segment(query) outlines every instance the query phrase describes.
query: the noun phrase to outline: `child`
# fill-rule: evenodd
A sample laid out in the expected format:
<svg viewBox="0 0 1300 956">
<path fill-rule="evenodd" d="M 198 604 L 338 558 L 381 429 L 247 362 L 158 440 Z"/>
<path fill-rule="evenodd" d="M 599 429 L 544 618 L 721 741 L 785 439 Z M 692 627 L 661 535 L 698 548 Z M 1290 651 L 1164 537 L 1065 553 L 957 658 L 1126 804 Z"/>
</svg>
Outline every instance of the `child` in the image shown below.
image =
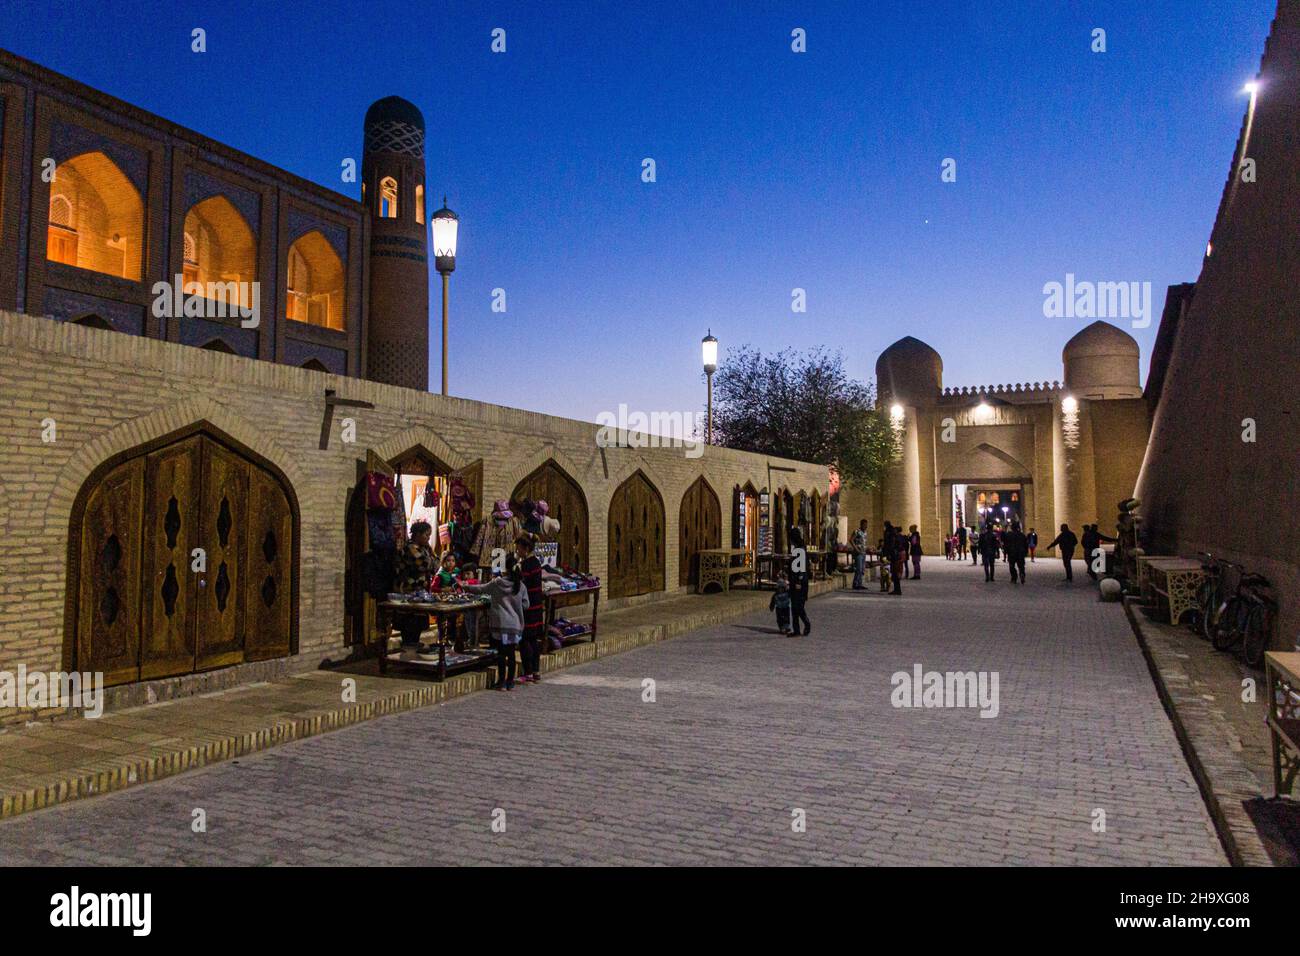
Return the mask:
<svg viewBox="0 0 1300 956">
<path fill-rule="evenodd" d="M 779 630 L 782 636 L 790 636 L 790 618 L 791 600 L 786 575 L 783 571 L 778 573 L 777 590 L 773 595 L 769 605 L 769 610 L 775 610 Z"/>
<path fill-rule="evenodd" d="M 520 644 L 523 672 L 519 683 L 540 683 L 540 662 L 545 629 L 544 616 L 545 606 L 543 582 L 548 580 L 558 582 L 564 580 L 561 576 L 545 569 L 535 554 L 536 536 L 525 533 L 515 539 L 515 552 L 529 600 L 526 611 L 523 636 Z"/>
<path fill-rule="evenodd" d="M 507 559 L 507 570 L 505 575 L 494 578 L 483 584 L 463 584 L 464 589 L 471 593 L 488 595 L 491 603 L 487 613 L 491 634 L 498 644 L 498 675 L 496 689 L 509 691 L 514 689 L 516 666 L 516 649 L 524 629 L 525 612 L 529 605 L 528 591 L 523 587 L 520 566 L 512 554 Z"/>
<path fill-rule="evenodd" d="M 433 590 L 442 592 L 455 590 L 458 582 L 455 556 L 450 550 L 442 555 L 439 569 L 433 577 Z M 443 643 L 447 643 L 447 630 L 451 629 L 454 645 L 454 650 L 459 653 L 464 652 L 465 646 L 455 615 L 438 615 L 439 640 Z"/>
</svg>

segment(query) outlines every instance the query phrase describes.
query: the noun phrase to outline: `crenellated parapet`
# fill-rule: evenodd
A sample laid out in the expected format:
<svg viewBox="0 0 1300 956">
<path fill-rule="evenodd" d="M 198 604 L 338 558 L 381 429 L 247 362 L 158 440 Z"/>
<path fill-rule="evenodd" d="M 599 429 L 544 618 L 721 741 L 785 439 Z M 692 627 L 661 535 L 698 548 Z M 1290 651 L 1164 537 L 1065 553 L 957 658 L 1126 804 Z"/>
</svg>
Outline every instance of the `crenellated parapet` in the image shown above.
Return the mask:
<svg viewBox="0 0 1300 956">
<path fill-rule="evenodd" d="M 941 403 L 958 402 L 975 398 L 1026 398 L 1033 400 L 1050 401 L 1063 390 L 1063 384 L 1057 380 L 1050 382 L 1034 382 L 1015 384 L 1006 384 L 963 386 L 944 388 L 940 398 Z"/>
</svg>

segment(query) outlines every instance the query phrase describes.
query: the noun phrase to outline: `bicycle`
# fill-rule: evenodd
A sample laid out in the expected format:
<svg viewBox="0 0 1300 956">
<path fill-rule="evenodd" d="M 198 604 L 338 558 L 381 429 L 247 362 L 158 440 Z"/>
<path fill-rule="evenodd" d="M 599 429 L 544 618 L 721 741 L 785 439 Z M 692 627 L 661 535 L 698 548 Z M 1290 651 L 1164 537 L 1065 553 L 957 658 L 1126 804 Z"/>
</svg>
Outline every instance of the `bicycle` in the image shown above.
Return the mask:
<svg viewBox="0 0 1300 956">
<path fill-rule="evenodd" d="M 1271 638 L 1272 626 L 1276 613 L 1276 603 L 1267 595 L 1260 593 L 1259 589 L 1272 587 L 1271 583 L 1261 574 L 1242 571 L 1235 592 L 1225 604 L 1216 621 L 1212 642 L 1215 648 L 1225 652 L 1241 641 L 1242 655 L 1248 665 L 1255 667 L 1261 666 Z"/>
<path fill-rule="evenodd" d="M 1188 626 L 1207 641 L 1212 641 L 1221 612 L 1225 605 L 1223 581 L 1223 565 L 1234 566 L 1229 562 L 1219 560 L 1207 552 L 1198 552 L 1199 556 L 1205 559 L 1201 564 L 1206 573 L 1205 578 L 1198 587 L 1195 606 L 1188 614 Z"/>
</svg>

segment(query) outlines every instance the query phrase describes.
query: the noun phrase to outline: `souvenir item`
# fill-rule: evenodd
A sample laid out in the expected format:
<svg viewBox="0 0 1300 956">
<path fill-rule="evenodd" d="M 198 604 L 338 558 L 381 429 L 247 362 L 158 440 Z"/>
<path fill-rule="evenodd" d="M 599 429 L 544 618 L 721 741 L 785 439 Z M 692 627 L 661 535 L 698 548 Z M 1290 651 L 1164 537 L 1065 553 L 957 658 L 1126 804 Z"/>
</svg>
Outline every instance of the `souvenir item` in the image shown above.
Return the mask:
<svg viewBox="0 0 1300 956">
<path fill-rule="evenodd" d="M 398 502 L 392 477 L 381 473 L 372 471 L 367 473 L 365 477 L 367 492 L 367 509 L 377 511 L 390 511 L 396 507 Z"/>
</svg>

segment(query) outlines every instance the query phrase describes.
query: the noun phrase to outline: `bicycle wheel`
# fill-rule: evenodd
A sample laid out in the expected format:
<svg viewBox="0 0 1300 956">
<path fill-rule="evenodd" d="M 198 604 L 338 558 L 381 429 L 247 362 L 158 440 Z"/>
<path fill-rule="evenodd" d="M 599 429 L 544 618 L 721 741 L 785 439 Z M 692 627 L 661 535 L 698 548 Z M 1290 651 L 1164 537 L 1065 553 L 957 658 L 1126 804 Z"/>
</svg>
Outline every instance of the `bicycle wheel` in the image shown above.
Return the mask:
<svg viewBox="0 0 1300 956">
<path fill-rule="evenodd" d="M 1263 604 L 1256 604 L 1248 614 L 1243 641 L 1243 655 L 1247 663 L 1255 668 L 1261 666 L 1270 641 L 1271 633 L 1271 617 L 1268 607 Z"/>
<path fill-rule="evenodd" d="M 1225 651 L 1231 648 L 1240 637 L 1239 628 L 1239 619 L 1241 615 L 1241 599 L 1236 596 L 1227 601 L 1217 616 L 1212 637 L 1213 646 L 1218 650 Z"/>
<path fill-rule="evenodd" d="M 1189 626 L 1207 641 L 1212 639 L 1213 626 L 1215 618 L 1215 601 L 1214 586 L 1211 581 L 1207 580 L 1202 582 L 1198 589 L 1195 606 L 1189 614 Z"/>
</svg>

